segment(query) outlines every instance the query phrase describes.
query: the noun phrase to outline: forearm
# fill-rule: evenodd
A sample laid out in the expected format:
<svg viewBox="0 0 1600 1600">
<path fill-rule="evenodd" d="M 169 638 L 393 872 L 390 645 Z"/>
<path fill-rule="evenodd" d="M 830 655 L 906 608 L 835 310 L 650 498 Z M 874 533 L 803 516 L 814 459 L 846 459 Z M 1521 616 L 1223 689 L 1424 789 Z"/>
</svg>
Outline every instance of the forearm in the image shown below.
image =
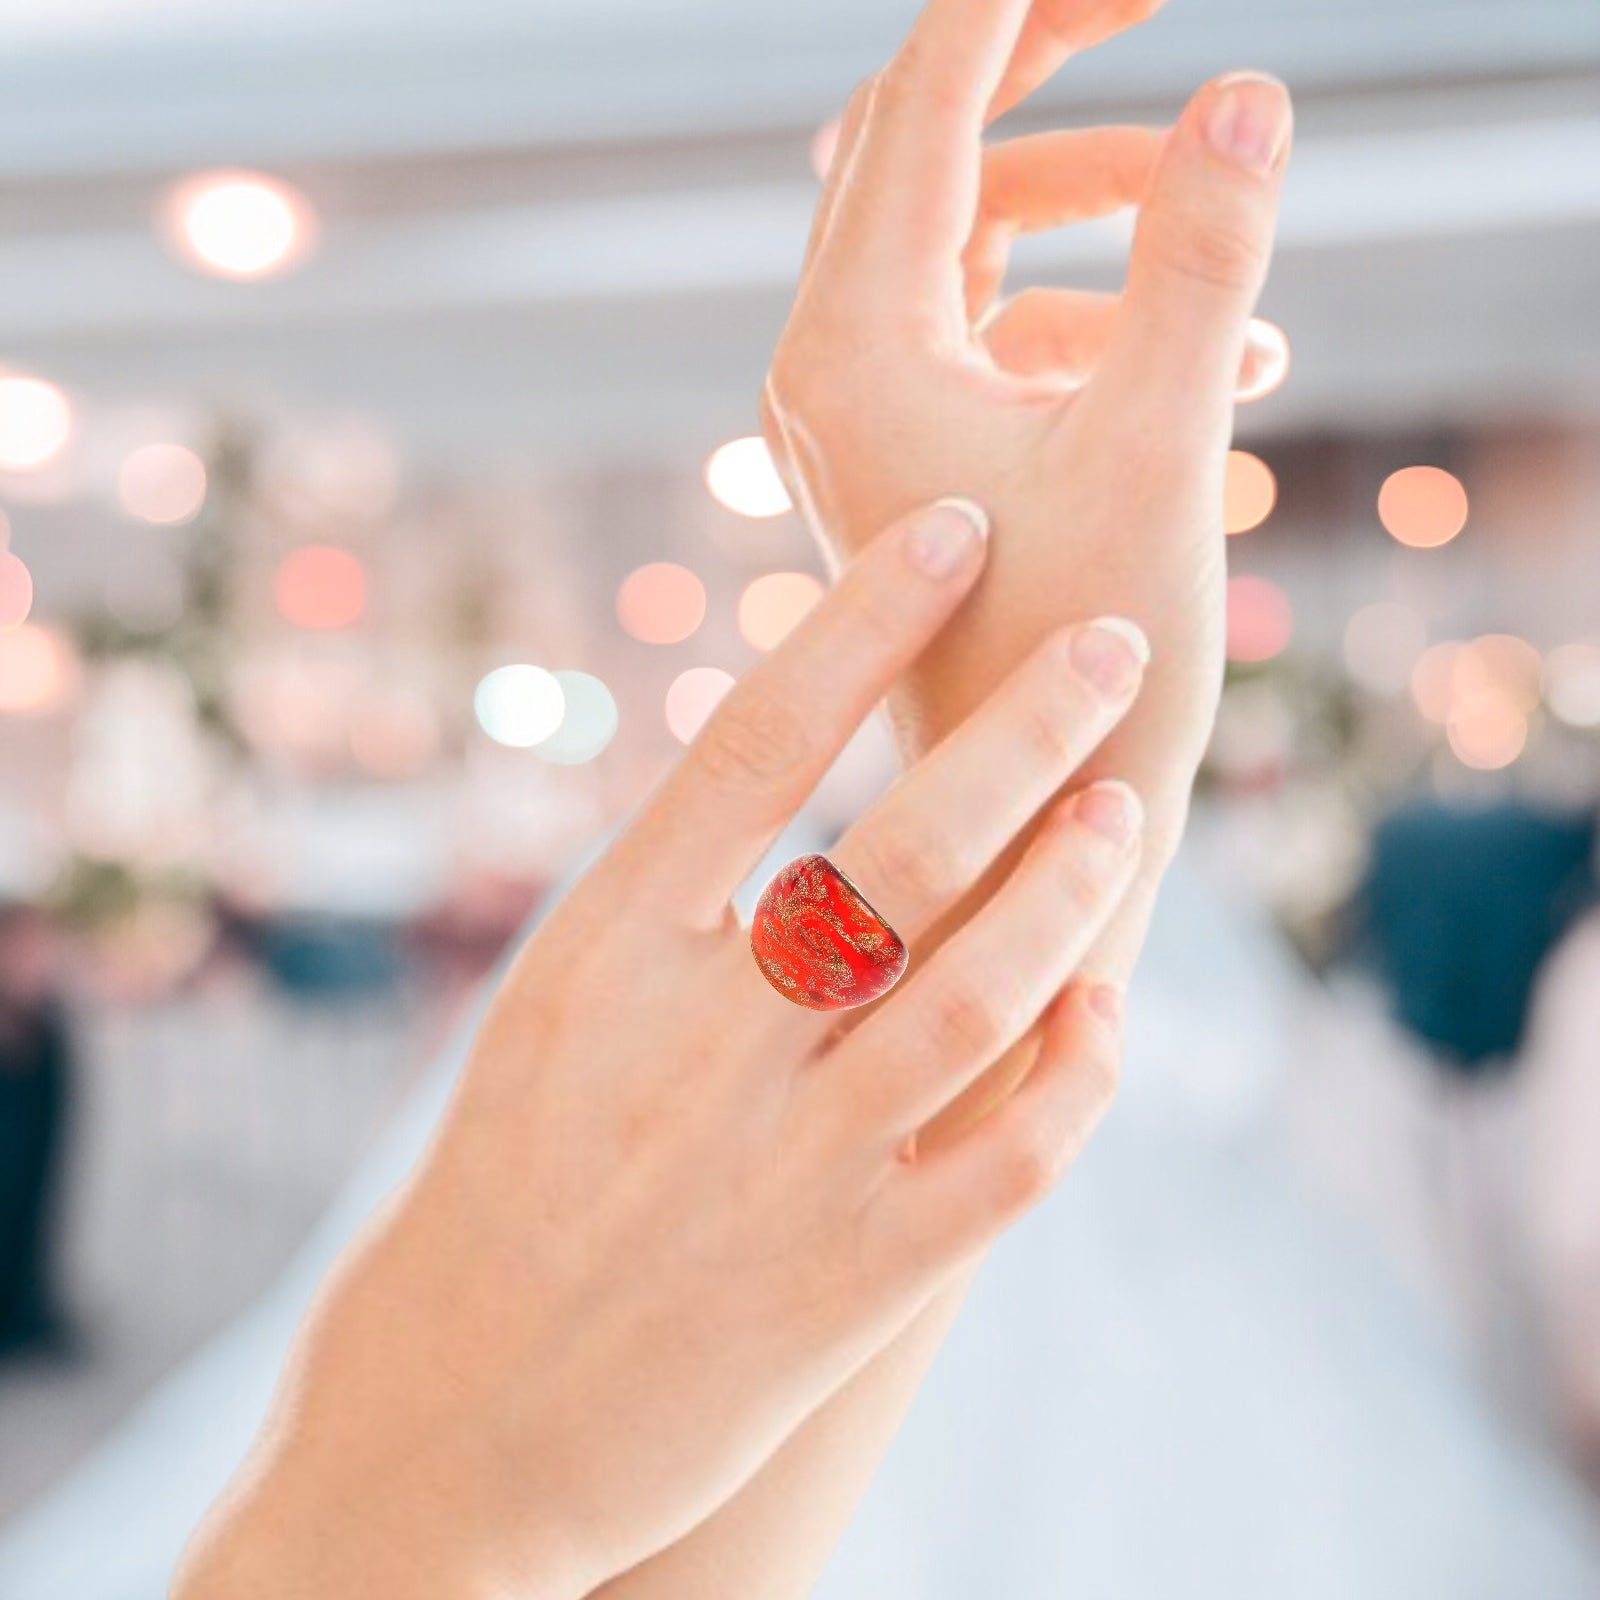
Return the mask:
<svg viewBox="0 0 1600 1600">
<path fill-rule="evenodd" d="M 747 1485 L 710 1520 L 657 1556 L 598 1590 L 595 1600 L 801 1600 L 812 1592 L 899 1428 L 962 1303 L 969 1278 L 946 1291 L 806 1423 Z"/>
</svg>

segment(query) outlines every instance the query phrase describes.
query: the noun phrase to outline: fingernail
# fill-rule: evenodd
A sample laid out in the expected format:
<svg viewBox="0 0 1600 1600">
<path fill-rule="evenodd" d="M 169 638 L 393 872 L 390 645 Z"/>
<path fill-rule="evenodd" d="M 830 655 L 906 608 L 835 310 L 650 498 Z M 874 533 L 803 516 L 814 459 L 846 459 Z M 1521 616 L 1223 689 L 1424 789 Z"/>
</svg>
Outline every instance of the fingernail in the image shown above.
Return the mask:
<svg viewBox="0 0 1600 1600">
<path fill-rule="evenodd" d="M 1092 1012 L 1106 1024 L 1115 1026 L 1120 1020 L 1123 1008 L 1122 991 L 1112 983 L 1098 982 L 1090 985 L 1087 996 L 1087 1003 Z"/>
<path fill-rule="evenodd" d="M 973 502 L 959 498 L 947 498 L 936 502 L 913 519 L 908 549 L 911 563 L 926 576 L 937 578 L 949 577 L 964 564 L 974 549 L 981 547 L 987 538 L 989 527 L 987 514 Z"/>
<path fill-rule="evenodd" d="M 1095 784 L 1078 795 L 1074 803 L 1074 813 L 1080 823 L 1113 843 L 1125 843 L 1132 838 L 1142 821 L 1142 806 L 1136 794 L 1127 784 L 1114 780 Z"/>
<path fill-rule="evenodd" d="M 1216 80 L 1204 124 L 1205 139 L 1217 154 L 1253 173 L 1263 176 L 1275 169 L 1286 148 L 1290 129 L 1290 107 L 1286 88 L 1278 79 L 1259 72 L 1237 72 Z"/>
<path fill-rule="evenodd" d="M 1148 640 L 1136 623 L 1120 617 L 1103 617 L 1095 620 L 1077 631 L 1071 640 L 1070 651 L 1074 668 L 1089 684 L 1107 698 L 1120 699 L 1135 687 L 1150 656 Z"/>
</svg>

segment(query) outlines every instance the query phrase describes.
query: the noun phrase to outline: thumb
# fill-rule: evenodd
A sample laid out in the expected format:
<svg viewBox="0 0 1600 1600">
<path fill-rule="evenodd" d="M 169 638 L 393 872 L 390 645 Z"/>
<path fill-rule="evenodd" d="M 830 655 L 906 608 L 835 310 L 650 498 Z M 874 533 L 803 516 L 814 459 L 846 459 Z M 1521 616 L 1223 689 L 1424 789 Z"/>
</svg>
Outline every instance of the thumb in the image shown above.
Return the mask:
<svg viewBox="0 0 1600 1600">
<path fill-rule="evenodd" d="M 1105 365 L 1119 390 L 1128 383 L 1153 401 L 1162 396 L 1192 412 L 1196 404 L 1225 413 L 1233 400 L 1251 314 L 1269 265 L 1281 182 L 1291 138 L 1292 116 L 1287 89 L 1276 79 L 1257 73 L 1234 73 L 1210 82 L 1193 98 L 1169 136 L 1141 209 L 1130 259 L 1123 314 Z"/>
</svg>

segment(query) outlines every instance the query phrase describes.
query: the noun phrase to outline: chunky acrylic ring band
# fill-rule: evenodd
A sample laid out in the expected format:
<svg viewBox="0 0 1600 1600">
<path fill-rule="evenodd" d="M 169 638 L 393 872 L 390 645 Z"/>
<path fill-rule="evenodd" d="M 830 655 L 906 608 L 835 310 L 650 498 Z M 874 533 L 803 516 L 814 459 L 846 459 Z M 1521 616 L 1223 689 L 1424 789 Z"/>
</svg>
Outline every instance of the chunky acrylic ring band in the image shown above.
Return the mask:
<svg viewBox="0 0 1600 1600">
<path fill-rule="evenodd" d="M 886 993 L 904 972 L 908 961 L 907 947 L 866 900 L 854 884 L 823 855 L 810 853 L 787 864 L 769 882 L 756 905 L 751 931 L 751 947 L 759 968 L 773 988 L 792 1002 L 816 1010 L 841 1010 L 863 1005 Z"/>
</svg>

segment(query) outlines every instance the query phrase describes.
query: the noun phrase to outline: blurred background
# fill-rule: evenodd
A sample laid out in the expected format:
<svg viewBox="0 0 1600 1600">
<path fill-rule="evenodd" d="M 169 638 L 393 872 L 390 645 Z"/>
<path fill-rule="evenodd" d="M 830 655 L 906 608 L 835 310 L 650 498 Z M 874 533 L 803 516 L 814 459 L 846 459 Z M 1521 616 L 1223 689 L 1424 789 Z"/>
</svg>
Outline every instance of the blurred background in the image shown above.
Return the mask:
<svg viewBox="0 0 1600 1600">
<path fill-rule="evenodd" d="M 104 1444 L 155 1385 L 265 1293 L 437 1057 L 466 1000 L 543 893 L 644 794 L 729 684 L 821 594 L 822 568 L 756 439 L 754 398 L 789 297 L 836 111 L 907 26 L 908 0 L 342 0 L 9 0 L 0 11 L 0 1534 Z M 1287 382 L 1243 409 L 1228 482 L 1230 679 L 1177 894 L 1260 942 L 1277 1032 L 1234 1048 L 1240 1008 L 1208 946 L 1157 947 L 1145 983 L 1187 1020 L 1146 1052 L 1181 1134 L 1227 1162 L 1268 1128 L 1278 1179 L 1353 1228 L 1493 1418 L 1564 1482 L 1600 1488 L 1600 919 L 1593 914 L 1600 788 L 1600 6 L 1580 0 L 1177 0 L 1151 23 L 1075 64 L 1007 125 L 1169 119 L 1203 77 L 1242 64 L 1276 70 L 1295 90 L 1299 125 L 1276 266 L 1263 308 L 1293 349 Z M 1015 280 L 1116 284 L 1129 225 L 1119 218 L 1026 243 Z M 887 739 L 867 729 L 816 800 L 819 829 L 847 817 L 887 776 Z"/>
</svg>

